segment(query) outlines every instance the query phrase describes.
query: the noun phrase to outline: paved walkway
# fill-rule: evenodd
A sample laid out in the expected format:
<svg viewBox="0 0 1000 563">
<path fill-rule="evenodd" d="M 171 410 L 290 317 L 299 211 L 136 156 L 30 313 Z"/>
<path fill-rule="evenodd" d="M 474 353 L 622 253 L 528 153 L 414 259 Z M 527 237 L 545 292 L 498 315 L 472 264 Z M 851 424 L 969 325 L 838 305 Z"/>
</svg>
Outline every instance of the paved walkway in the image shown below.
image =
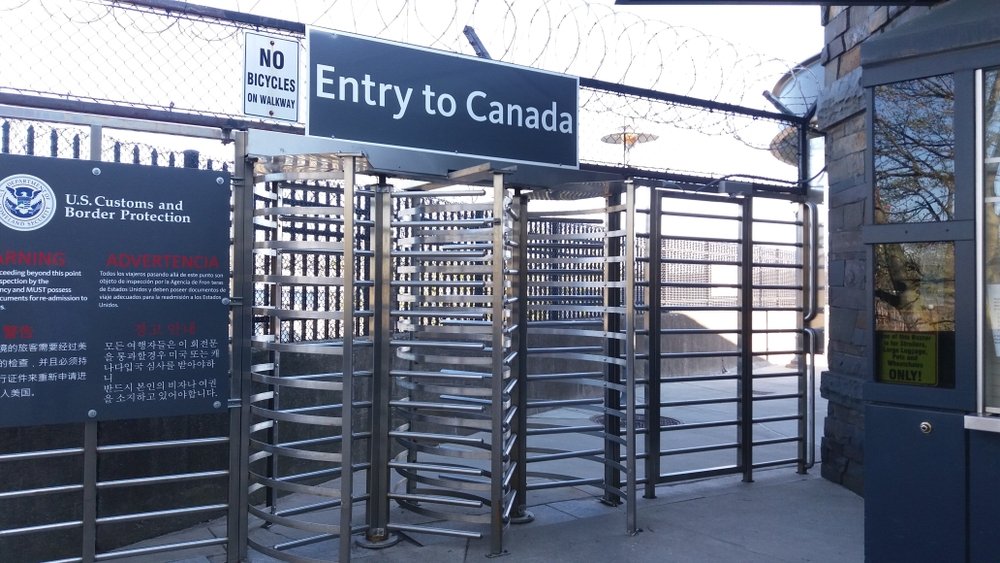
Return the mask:
<svg viewBox="0 0 1000 563">
<path fill-rule="evenodd" d="M 589 561 L 727 563 L 775 563 L 790 562 L 847 563 L 863 561 L 863 502 L 860 497 L 819 477 L 818 466 L 807 475 L 798 475 L 790 467 L 757 472 L 755 483 L 742 483 L 737 475 L 658 487 L 658 499 L 639 499 L 637 507 L 641 533 L 631 537 L 626 532 L 625 510 L 605 506 L 592 497 L 593 491 L 554 495 L 529 508 L 537 518 L 532 524 L 513 526 L 506 531 L 504 544 L 509 554 L 499 561 L 544 563 Z M 355 546 L 351 557 L 361 561 L 427 563 L 483 561 L 489 550 L 488 540 L 420 535 L 409 538 L 386 550 L 372 551 Z M 201 551 L 151 556 L 130 560 L 134 563 L 180 562 L 191 563 L 223 563 L 226 557 L 220 546 Z M 225 529 L 217 524 L 184 531 L 168 539 L 177 541 L 208 537 Z M 331 546 L 318 545 L 306 556 L 335 560 Z M 251 551 L 249 562 L 268 563 L 276 560 Z M 162 543 L 169 538 L 158 538 L 155 543 Z"/>
</svg>

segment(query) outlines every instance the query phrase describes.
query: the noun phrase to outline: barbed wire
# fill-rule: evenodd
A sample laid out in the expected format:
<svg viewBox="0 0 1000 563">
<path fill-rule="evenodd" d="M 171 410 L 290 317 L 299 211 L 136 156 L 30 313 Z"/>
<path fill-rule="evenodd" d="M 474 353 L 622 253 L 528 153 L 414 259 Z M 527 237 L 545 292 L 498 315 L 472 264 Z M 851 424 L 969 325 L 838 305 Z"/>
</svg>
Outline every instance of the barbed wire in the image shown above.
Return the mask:
<svg viewBox="0 0 1000 563">
<path fill-rule="evenodd" d="M 700 30 L 645 18 L 593 0 L 333 0 L 321 2 L 298 0 L 200 0 L 211 7 L 286 20 L 467 55 L 476 54 L 463 30 L 473 28 L 492 57 L 499 61 L 620 84 L 773 111 L 761 93 L 784 77 L 805 75 L 805 82 L 821 80 L 812 69 L 762 54 Z M 297 40 L 304 54 L 308 47 L 301 32 L 263 28 L 242 22 L 152 7 L 123 0 L 0 0 L 0 45 L 9 64 L 0 75 L 0 91 L 223 117 L 240 117 L 244 31 L 261 31 Z M 653 132 L 662 139 L 682 137 L 724 137 L 737 140 L 745 149 L 768 150 L 786 123 L 592 89 L 580 89 L 581 159 L 600 160 L 608 148 L 592 142 L 609 132 L 628 127 Z M 670 152 L 676 160 L 663 162 L 664 150 L 645 157 L 639 148 L 631 154 L 633 159 L 656 158 L 656 168 L 689 169 L 691 159 L 675 148 L 689 143 L 680 140 Z M 811 101 L 804 91 L 797 105 L 805 108 Z"/>
</svg>

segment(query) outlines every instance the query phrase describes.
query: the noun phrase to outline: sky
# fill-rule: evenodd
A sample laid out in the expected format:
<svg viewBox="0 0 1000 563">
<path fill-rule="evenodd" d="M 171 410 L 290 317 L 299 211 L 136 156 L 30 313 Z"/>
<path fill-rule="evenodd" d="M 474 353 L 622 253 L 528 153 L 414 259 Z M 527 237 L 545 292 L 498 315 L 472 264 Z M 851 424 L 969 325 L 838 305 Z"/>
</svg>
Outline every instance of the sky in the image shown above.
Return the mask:
<svg viewBox="0 0 1000 563">
<path fill-rule="evenodd" d="M 676 25 L 691 27 L 751 48 L 761 53 L 776 57 L 800 62 L 820 52 L 823 46 L 823 29 L 821 23 L 821 8 L 817 6 L 655 6 L 615 7 L 622 10 L 663 21 Z M 608 0 L 608 4 L 613 4 L 613 0 Z"/>
</svg>

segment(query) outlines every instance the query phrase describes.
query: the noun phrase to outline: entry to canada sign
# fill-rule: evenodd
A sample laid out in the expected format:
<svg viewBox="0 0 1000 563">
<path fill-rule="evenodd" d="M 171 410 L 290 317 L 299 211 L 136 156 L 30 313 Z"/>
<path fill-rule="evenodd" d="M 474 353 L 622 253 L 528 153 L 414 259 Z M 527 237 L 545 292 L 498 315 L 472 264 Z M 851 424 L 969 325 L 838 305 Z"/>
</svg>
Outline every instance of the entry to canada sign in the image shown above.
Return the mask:
<svg viewBox="0 0 1000 563">
<path fill-rule="evenodd" d="M 229 387 L 228 319 L 229 271 L 229 176 L 219 172 L 5 155 L 0 158 L 0 426 L 20 426 L 216 412 L 226 409 Z"/>
</svg>

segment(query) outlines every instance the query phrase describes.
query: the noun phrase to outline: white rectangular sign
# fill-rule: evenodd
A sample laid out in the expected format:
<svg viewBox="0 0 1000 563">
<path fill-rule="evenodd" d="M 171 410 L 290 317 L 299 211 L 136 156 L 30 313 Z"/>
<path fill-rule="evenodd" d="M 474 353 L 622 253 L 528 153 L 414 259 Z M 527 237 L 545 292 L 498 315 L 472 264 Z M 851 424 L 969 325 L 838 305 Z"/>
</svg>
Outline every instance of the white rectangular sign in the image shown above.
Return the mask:
<svg viewBox="0 0 1000 563">
<path fill-rule="evenodd" d="M 281 120 L 298 121 L 299 91 L 299 77 L 298 42 L 246 32 L 245 37 L 245 61 L 243 77 L 243 114 Z"/>
</svg>

